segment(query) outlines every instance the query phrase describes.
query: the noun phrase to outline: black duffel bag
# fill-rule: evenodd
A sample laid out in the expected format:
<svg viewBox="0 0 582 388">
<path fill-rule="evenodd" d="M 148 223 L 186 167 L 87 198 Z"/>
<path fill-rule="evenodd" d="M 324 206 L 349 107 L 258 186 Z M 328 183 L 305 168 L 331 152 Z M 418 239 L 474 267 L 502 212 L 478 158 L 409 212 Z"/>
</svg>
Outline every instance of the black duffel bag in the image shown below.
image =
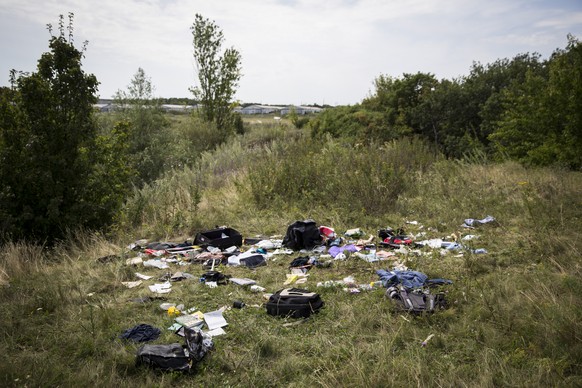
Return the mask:
<svg viewBox="0 0 582 388">
<path fill-rule="evenodd" d="M 313 313 L 318 312 L 324 305 L 324 303 L 320 297 L 320 295 L 303 289 L 295 288 L 291 288 L 280 290 L 271 295 L 268 302 L 266 304 L 266 310 L 268 314 L 275 316 L 282 316 L 296 318 L 304 318 L 308 317 Z"/>
</svg>

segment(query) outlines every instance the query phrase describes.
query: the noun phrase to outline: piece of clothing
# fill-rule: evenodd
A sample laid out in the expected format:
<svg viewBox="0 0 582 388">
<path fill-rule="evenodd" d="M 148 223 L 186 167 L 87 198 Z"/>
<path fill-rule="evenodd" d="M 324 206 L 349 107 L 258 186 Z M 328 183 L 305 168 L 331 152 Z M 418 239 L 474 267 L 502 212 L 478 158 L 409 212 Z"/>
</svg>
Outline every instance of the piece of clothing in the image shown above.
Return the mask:
<svg viewBox="0 0 582 388">
<path fill-rule="evenodd" d="M 377 270 L 376 272 L 379 276 L 383 286 L 387 288 L 392 286 L 401 285 L 406 288 L 409 289 L 419 288 L 428 285 L 435 285 L 452 284 L 452 281 L 445 279 L 428 279 L 427 275 L 418 271 L 402 270 L 395 270 L 390 271 L 386 270 Z"/>
<path fill-rule="evenodd" d="M 298 268 L 308 266 L 310 263 L 310 257 L 306 256 L 302 256 L 295 259 L 290 263 L 289 267 L 292 268 Z"/>
<path fill-rule="evenodd" d="M 358 250 L 355 245 L 351 244 L 347 244 L 349 245 L 341 246 L 342 247 L 337 246 L 333 246 L 329 248 L 328 253 L 334 258 L 345 251 L 351 252 L 355 252 Z"/>
<path fill-rule="evenodd" d="M 418 288 L 423 286 L 428 278 L 425 274 L 420 272 L 414 271 L 403 271 L 395 270 L 391 271 L 383 270 L 377 270 L 376 272 L 379 276 L 382 282 L 383 286 L 387 288 L 393 286 L 400 284 L 407 288 Z"/>
<path fill-rule="evenodd" d="M 480 220 L 476 219 L 468 218 L 470 219 L 465 219 L 464 222 L 463 226 L 468 227 L 474 227 L 495 221 L 495 218 L 489 215 L 482 219 Z"/>
<path fill-rule="evenodd" d="M 120 336 L 121 339 L 130 340 L 137 343 L 142 342 L 152 341 L 157 339 L 161 333 L 159 329 L 147 324 L 140 324 L 123 332 Z"/>
</svg>

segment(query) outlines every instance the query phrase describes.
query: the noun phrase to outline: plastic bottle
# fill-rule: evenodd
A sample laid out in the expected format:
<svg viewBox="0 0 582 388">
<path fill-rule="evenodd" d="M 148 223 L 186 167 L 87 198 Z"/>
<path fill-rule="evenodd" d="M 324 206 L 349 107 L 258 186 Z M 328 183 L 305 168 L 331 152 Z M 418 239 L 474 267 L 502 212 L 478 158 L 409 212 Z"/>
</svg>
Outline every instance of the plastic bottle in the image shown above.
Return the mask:
<svg viewBox="0 0 582 388">
<path fill-rule="evenodd" d="M 256 292 L 261 292 L 265 291 L 265 288 L 258 285 L 251 285 L 250 290 L 253 292 L 258 293 Z"/>
</svg>

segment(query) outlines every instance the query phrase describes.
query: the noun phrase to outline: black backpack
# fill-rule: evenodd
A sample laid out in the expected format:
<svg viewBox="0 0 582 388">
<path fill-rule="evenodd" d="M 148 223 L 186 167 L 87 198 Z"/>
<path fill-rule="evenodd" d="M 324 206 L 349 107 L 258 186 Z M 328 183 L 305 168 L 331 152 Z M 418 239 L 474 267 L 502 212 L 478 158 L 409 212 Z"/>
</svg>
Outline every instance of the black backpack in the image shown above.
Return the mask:
<svg viewBox="0 0 582 388">
<path fill-rule="evenodd" d="M 324 302 L 321 299 L 319 294 L 307 291 L 307 290 L 296 288 L 289 288 L 280 290 L 271 295 L 268 302 L 266 304 L 266 310 L 269 315 L 290 317 L 295 318 L 304 318 L 308 317 L 313 313 L 317 312 L 324 306 Z"/>
<path fill-rule="evenodd" d="M 314 220 L 306 220 L 302 221 L 297 221 L 287 227 L 287 231 L 282 243 L 286 247 L 293 250 L 310 249 L 322 244 L 323 242 L 319 229 Z"/>
<path fill-rule="evenodd" d="M 392 299 L 395 303 L 398 309 L 409 312 L 413 314 L 432 313 L 436 310 L 446 308 L 447 305 L 444 293 L 432 294 L 428 288 L 408 289 L 400 285 L 398 286 L 389 287 L 386 291 L 386 296 Z"/>
</svg>

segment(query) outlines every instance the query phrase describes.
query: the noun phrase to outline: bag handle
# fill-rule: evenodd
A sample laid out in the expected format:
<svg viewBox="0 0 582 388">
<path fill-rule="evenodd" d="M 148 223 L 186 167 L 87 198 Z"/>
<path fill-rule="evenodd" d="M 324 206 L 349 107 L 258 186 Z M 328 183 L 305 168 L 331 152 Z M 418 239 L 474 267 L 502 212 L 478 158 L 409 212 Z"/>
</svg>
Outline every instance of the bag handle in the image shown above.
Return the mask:
<svg viewBox="0 0 582 388">
<path fill-rule="evenodd" d="M 278 294 L 282 297 L 291 296 L 299 296 L 312 297 L 316 295 L 318 295 L 314 292 L 310 292 L 293 289 L 284 289 Z"/>
</svg>

